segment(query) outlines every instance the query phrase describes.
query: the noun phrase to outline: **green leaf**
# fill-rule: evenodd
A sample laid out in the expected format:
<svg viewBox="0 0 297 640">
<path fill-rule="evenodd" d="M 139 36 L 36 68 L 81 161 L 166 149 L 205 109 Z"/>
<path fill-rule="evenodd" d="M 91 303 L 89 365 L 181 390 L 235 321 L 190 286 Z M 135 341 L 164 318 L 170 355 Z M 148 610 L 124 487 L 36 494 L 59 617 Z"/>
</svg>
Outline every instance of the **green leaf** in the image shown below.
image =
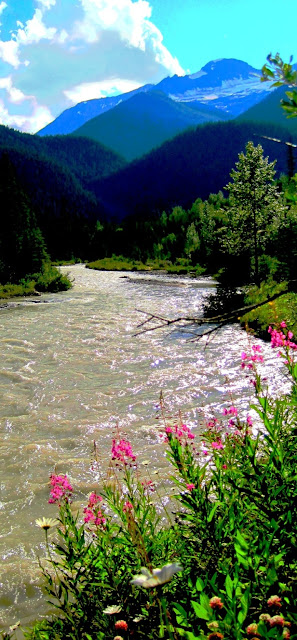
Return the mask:
<svg viewBox="0 0 297 640">
<path fill-rule="evenodd" d="M 211 510 L 210 514 L 208 516 L 207 521 L 209 524 L 212 520 L 216 511 L 219 506 L 219 501 L 217 501 Z"/>
<path fill-rule="evenodd" d="M 231 601 L 233 594 L 233 582 L 228 574 L 225 581 L 225 587 L 227 595 Z"/>
<path fill-rule="evenodd" d="M 203 591 L 205 585 L 204 584 L 204 583 L 201 578 L 197 578 L 196 583 L 196 588 L 198 592 Z"/>
<path fill-rule="evenodd" d="M 201 619 L 209 621 L 208 620 L 210 619 L 210 615 L 208 611 L 203 606 L 196 602 L 192 601 L 191 601 L 194 611 L 197 617 Z"/>
<path fill-rule="evenodd" d="M 236 539 L 240 546 L 242 550 L 249 550 L 249 546 L 246 541 L 246 540 L 243 536 L 238 530 L 236 534 Z"/>
</svg>

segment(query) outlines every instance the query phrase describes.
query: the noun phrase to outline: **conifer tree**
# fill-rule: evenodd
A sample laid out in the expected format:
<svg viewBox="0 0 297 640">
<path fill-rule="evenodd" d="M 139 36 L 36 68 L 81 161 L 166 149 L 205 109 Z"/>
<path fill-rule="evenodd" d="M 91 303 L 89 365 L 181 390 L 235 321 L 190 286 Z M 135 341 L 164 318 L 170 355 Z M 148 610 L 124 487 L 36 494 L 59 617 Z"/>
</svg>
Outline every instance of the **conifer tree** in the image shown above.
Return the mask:
<svg viewBox="0 0 297 640">
<path fill-rule="evenodd" d="M 253 142 L 248 142 L 245 149 L 245 153 L 240 153 L 236 168 L 231 171 L 230 176 L 232 180 L 225 187 L 229 192 L 228 226 L 225 227 L 223 235 L 223 243 L 228 253 L 235 256 L 241 256 L 243 260 L 249 260 L 249 267 L 250 275 L 259 285 L 259 258 L 270 238 L 279 224 L 286 209 L 282 203 L 281 196 L 274 182 L 275 170 L 275 161 L 270 163 L 268 158 L 263 158 L 263 150 L 261 145 L 254 147 Z"/>
</svg>

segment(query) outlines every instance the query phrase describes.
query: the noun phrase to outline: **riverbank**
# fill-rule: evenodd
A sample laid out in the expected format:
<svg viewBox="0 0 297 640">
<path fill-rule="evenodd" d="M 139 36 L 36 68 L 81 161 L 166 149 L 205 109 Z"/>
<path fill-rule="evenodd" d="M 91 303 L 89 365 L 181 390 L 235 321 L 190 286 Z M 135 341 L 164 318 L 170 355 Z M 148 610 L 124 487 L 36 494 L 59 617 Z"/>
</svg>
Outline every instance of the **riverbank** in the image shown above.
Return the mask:
<svg viewBox="0 0 297 640">
<path fill-rule="evenodd" d="M 171 318 L 181 315 L 194 317 L 202 314 L 204 300 L 213 289 L 214 283 L 209 279 L 145 273 L 98 272 L 78 265 L 61 267 L 62 274 L 69 273 L 74 286 L 67 291 L 45 295 L 38 299 L 47 304 L 36 304 L 34 299 L 26 298 L 22 304 L 1 309 L 0 336 L 1 349 L 0 390 L 1 463 L 0 468 L 2 533 L 0 540 L 0 565 L 2 576 L 2 598 L 0 602 L 0 627 L 8 627 L 20 619 L 25 625 L 48 612 L 46 598 L 40 588 L 40 578 L 36 562 L 45 555 L 44 541 L 34 521 L 41 517 L 56 517 L 56 507 L 47 504 L 49 473 L 68 474 L 76 489 L 75 508 L 84 508 L 90 491 L 99 485 L 108 465 L 111 440 L 118 424 L 124 438 L 131 440 L 141 462 L 148 462 L 159 492 L 166 488 L 169 478 L 168 464 L 158 443 L 160 424 L 158 407 L 161 389 L 170 415 L 178 417 L 180 410 L 186 423 L 199 436 L 201 429 L 201 415 L 220 414 L 231 395 L 237 402 L 242 412 L 246 411 L 253 390 L 247 378 L 238 376 L 241 352 L 246 351 L 250 337 L 237 325 L 225 327 L 205 346 L 206 341 L 190 343 L 197 327 L 178 327 L 173 330 L 157 331 L 134 337 L 138 326 L 146 317 L 142 311 Z M 268 345 L 257 341 L 266 353 L 263 374 L 270 382 L 275 395 L 283 381 L 275 373 L 275 366 L 281 370 L 281 364 Z M 94 472 L 91 468 L 94 455 L 94 441 L 101 445 L 97 450 L 99 469 Z"/>
<path fill-rule="evenodd" d="M 105 258 L 91 262 L 86 263 L 86 267 L 92 269 L 106 271 L 156 271 L 172 274 L 183 275 L 189 274 L 194 277 L 198 277 L 204 274 L 206 270 L 199 265 L 193 265 L 188 259 L 180 259 L 173 263 L 168 260 L 148 260 L 144 263 L 140 261 L 127 258 L 120 256 L 116 256 L 109 258 Z"/>
<path fill-rule="evenodd" d="M 0 284 L 0 299 L 7 299 L 17 297 L 37 296 L 41 293 L 49 292 L 53 293 L 68 290 L 73 285 L 66 274 L 63 274 L 56 268 L 49 263 L 44 263 L 42 271 L 27 278 L 25 278 L 16 284 L 10 283 L 4 284 Z"/>
</svg>

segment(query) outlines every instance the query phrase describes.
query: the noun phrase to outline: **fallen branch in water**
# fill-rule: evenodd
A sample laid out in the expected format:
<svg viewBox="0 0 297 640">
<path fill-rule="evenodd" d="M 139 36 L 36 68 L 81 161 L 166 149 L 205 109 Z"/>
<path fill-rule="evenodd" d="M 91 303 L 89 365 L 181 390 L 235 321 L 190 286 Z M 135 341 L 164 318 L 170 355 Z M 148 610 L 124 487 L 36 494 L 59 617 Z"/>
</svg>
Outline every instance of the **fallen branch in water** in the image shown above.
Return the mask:
<svg viewBox="0 0 297 640">
<path fill-rule="evenodd" d="M 142 313 L 148 316 L 146 319 L 137 326 L 138 331 L 133 336 L 137 336 L 150 331 L 154 331 L 158 329 L 163 329 L 172 325 L 183 322 L 184 323 L 194 324 L 199 326 L 211 324 L 215 324 L 215 327 L 207 328 L 201 333 L 190 339 L 191 342 L 197 341 L 204 336 L 209 336 L 213 333 L 219 330 L 226 325 L 240 319 L 241 316 L 276 299 L 285 293 L 285 291 L 281 291 L 261 302 L 244 306 L 229 312 L 210 317 L 202 317 L 180 316 L 173 319 L 169 319 L 162 316 L 141 310 L 136 309 L 137 313 Z M 154 324 L 155 322 L 159 322 L 159 324 Z"/>
</svg>

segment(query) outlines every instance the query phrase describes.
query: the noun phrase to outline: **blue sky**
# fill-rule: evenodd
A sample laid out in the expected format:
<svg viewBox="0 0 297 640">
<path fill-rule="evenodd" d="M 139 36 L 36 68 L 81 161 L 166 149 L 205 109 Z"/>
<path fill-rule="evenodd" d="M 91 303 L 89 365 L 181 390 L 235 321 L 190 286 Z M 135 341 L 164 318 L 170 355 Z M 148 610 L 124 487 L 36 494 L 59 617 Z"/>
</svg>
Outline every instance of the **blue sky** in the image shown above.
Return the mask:
<svg viewBox="0 0 297 640">
<path fill-rule="evenodd" d="M 286 61 L 292 53 L 297 62 L 296 38 L 297 0 L 283 0 L 280 7 L 279 0 L 0 0 L 0 123 L 28 132 L 36 132 L 66 109 L 81 101 L 125 92 L 149 82 L 156 83 L 166 76 L 175 74 L 194 73 L 210 60 L 220 58 L 235 58 L 243 60 L 260 69 L 269 53 L 278 51 Z"/>
</svg>

